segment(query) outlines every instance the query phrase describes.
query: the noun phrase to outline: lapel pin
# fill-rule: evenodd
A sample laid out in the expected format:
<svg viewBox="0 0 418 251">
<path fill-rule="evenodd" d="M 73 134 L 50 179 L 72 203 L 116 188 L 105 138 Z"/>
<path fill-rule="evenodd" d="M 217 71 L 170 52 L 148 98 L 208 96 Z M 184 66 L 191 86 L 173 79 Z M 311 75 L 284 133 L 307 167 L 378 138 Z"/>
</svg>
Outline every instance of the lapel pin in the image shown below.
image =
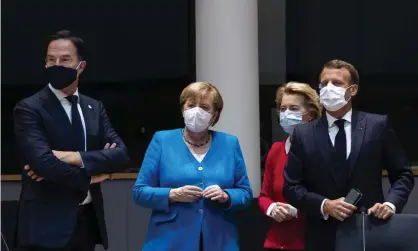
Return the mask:
<svg viewBox="0 0 418 251">
<path fill-rule="evenodd" d="M 92 109 L 92 106 L 90 105 L 87 106 L 89 107 L 87 108 Z"/>
</svg>

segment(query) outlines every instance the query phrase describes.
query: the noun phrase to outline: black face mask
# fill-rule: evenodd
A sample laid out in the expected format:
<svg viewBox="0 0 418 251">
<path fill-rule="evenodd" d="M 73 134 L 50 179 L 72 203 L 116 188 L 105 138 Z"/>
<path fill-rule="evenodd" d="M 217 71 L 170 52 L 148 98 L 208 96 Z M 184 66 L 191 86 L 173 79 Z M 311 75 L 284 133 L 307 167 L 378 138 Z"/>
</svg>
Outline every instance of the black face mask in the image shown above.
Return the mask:
<svg viewBox="0 0 418 251">
<path fill-rule="evenodd" d="M 47 67 L 45 70 L 47 79 L 52 86 L 56 89 L 60 90 L 65 88 L 72 84 L 76 79 L 77 77 L 77 69 L 64 67 L 62 66 L 50 66 L 52 67 Z"/>
</svg>

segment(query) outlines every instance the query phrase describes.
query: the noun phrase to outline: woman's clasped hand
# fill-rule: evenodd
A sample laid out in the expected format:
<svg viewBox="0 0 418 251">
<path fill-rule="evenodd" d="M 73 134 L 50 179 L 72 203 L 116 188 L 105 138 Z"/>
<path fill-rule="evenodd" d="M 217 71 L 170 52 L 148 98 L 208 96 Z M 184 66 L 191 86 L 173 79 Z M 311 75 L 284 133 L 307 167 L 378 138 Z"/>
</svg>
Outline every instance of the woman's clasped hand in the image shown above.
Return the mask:
<svg viewBox="0 0 418 251">
<path fill-rule="evenodd" d="M 181 202 L 188 203 L 193 202 L 202 198 L 204 198 L 223 203 L 228 202 L 229 198 L 228 194 L 226 193 L 217 185 L 208 186 L 205 190 L 199 187 L 190 185 L 185 186 L 169 190 L 170 192 L 169 197 L 172 202 Z"/>
</svg>

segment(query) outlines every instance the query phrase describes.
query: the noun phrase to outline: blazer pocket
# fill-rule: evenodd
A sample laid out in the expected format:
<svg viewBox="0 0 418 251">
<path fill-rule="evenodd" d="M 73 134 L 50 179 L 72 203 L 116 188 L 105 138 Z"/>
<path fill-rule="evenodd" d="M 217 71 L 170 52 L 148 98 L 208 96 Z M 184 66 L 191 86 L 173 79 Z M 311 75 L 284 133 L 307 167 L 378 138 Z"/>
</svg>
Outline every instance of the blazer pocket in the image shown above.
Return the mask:
<svg viewBox="0 0 418 251">
<path fill-rule="evenodd" d="M 173 221 L 177 218 L 177 214 L 179 214 L 175 211 L 172 211 L 168 213 L 158 212 L 153 212 L 152 216 L 151 217 L 151 221 L 152 221 L 157 224 L 165 223 Z"/>
</svg>

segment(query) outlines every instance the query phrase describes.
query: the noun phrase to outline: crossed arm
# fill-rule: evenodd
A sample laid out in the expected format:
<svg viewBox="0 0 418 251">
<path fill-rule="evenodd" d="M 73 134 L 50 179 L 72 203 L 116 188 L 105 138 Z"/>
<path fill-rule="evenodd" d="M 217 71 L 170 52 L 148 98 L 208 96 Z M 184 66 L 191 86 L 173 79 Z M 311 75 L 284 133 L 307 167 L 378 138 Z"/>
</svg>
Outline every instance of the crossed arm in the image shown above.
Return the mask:
<svg viewBox="0 0 418 251">
<path fill-rule="evenodd" d="M 109 147 L 105 149 L 101 150 L 85 152 L 70 152 L 56 151 L 50 148 L 42 123 L 40 115 L 24 101 L 20 101 L 16 106 L 14 110 L 14 118 L 16 139 L 20 152 L 28 165 L 24 169 L 32 169 L 27 173 L 36 175 L 35 179 L 40 180 L 44 179 L 53 182 L 78 189 L 88 189 L 89 185 L 97 179 L 90 179 L 96 175 L 108 174 L 120 170 L 129 160 L 126 147 L 123 142 L 118 136 L 112 127 L 102 104 L 100 104 L 100 129 L 103 136 L 103 141 L 112 143 L 113 148 Z M 103 175 L 101 179 L 109 176 Z"/>
<path fill-rule="evenodd" d="M 83 162 L 79 153 L 80 152 L 58 151 L 52 150 L 53 154 L 60 160 L 70 165 L 75 166 L 82 168 L 83 168 Z M 91 183 L 93 184 L 102 182 L 108 179 L 112 179 L 112 174 L 109 174 L 106 173 L 102 174 L 98 174 L 91 177 Z M 31 169 L 30 165 L 25 165 L 24 170 L 27 171 L 27 175 L 32 179 L 36 180 L 38 182 L 42 181 L 45 178 L 39 176 L 32 170 Z M 111 149 L 116 147 L 116 145 L 114 142 L 111 146 L 108 142 L 103 149 Z"/>
</svg>

